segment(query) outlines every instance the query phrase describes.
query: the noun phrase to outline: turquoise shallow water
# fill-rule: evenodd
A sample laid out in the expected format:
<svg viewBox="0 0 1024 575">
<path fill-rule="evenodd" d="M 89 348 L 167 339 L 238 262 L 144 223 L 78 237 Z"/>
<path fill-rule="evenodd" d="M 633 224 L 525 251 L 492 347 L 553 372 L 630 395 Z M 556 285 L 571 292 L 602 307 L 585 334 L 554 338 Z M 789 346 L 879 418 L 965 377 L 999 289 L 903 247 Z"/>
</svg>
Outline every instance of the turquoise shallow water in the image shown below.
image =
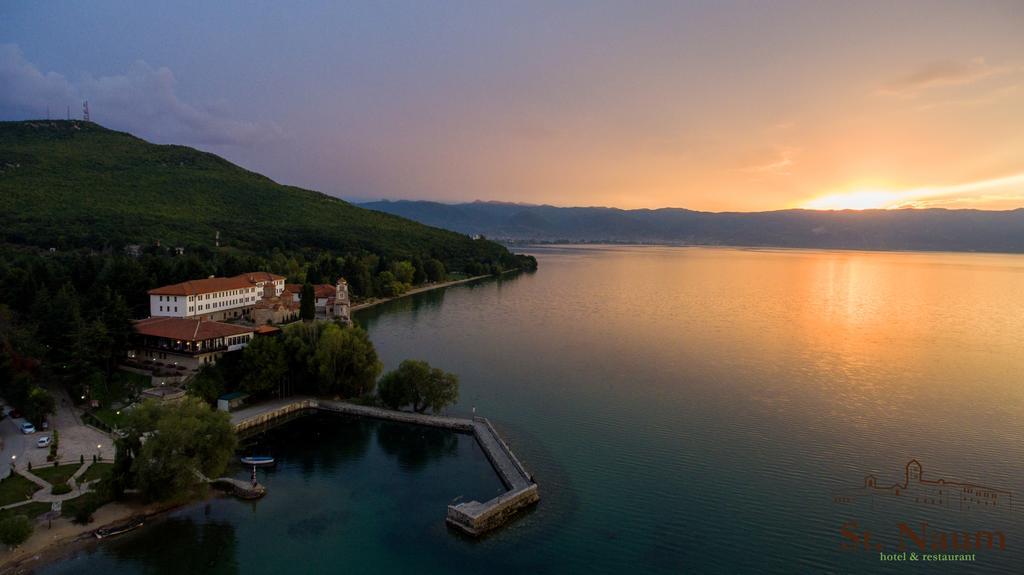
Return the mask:
<svg viewBox="0 0 1024 575">
<path fill-rule="evenodd" d="M 470 436 L 424 435 L 416 428 L 321 417 L 290 424 L 263 439 L 288 463 L 265 476 L 272 495 L 256 504 L 225 500 L 183 510 L 161 523 L 41 570 L 45 573 L 175 573 L 184 560 L 193 572 L 539 573 L 954 572 L 1019 573 L 1024 563 L 1021 505 L 964 505 L 946 488 L 942 505 L 922 503 L 920 491 L 835 503 L 872 473 L 879 485 L 903 482 L 907 461 L 917 458 L 925 475 L 1024 494 L 1024 353 L 1024 258 L 1018 256 L 589 246 L 536 248 L 541 271 L 414 296 L 359 313 L 389 369 L 407 357 L 421 358 L 461 376 L 461 400 L 452 413 L 478 412 L 491 418 L 541 485 L 542 502 L 535 510 L 484 541 L 469 541 L 445 530 L 444 507 L 453 497 L 487 498 L 501 487 Z M 974 563 L 883 563 L 875 544 L 896 552 L 901 522 L 919 532 L 1003 532 L 1005 550 L 978 550 Z M 850 522 L 872 533 L 870 549 L 845 549 L 840 527 Z"/>
</svg>

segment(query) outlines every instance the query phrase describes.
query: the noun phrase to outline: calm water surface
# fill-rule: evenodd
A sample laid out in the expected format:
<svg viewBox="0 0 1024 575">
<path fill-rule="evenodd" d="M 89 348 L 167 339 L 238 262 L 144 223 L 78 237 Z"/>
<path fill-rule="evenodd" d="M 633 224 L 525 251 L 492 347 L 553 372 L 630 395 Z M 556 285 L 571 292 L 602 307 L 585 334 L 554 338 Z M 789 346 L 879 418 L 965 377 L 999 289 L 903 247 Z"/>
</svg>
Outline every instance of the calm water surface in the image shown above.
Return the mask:
<svg viewBox="0 0 1024 575">
<path fill-rule="evenodd" d="M 1022 572 L 1024 560 L 1024 257 L 997 255 L 832 252 L 640 247 L 531 248 L 540 261 L 540 272 L 419 295 L 360 312 L 388 369 L 412 356 L 461 375 L 461 400 L 451 413 L 479 412 L 491 418 L 541 484 L 542 502 L 534 511 L 482 542 L 468 541 L 444 529 L 444 506 L 456 497 L 484 499 L 501 488 L 471 437 L 393 425 L 319 416 L 282 427 L 260 440 L 286 462 L 263 477 L 271 496 L 255 504 L 224 499 L 176 512 L 168 520 L 39 571 L 43 573 L 149 573 L 188 570 L 227 573 L 314 572 L 400 573 L 601 573 Z M 876 543 L 895 553 L 901 522 L 922 533 L 924 521 L 931 532 L 1002 531 L 1006 549 L 978 551 L 974 563 L 881 562 Z M 921 462 L 925 479 L 967 482 L 1001 490 L 994 504 L 963 504 L 945 488 L 943 506 L 915 503 L 908 494 L 835 502 L 874 474 L 879 485 L 902 483 L 909 460 Z M 848 521 L 871 533 L 870 550 L 844 550 L 840 527 Z"/>
</svg>

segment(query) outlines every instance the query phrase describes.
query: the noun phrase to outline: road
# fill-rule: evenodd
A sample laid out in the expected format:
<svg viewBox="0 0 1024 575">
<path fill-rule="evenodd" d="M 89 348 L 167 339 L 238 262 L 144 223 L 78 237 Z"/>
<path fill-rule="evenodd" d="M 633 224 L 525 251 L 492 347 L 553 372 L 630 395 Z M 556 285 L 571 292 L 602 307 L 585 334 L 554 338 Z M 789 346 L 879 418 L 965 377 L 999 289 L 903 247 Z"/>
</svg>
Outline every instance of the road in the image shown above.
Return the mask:
<svg viewBox="0 0 1024 575">
<path fill-rule="evenodd" d="M 33 437 L 22 434 L 18 427 L 23 420 L 19 419 L 16 420 L 9 417 L 4 417 L 0 422 L 0 438 L 3 446 L 0 452 L 0 476 L 6 476 L 8 471 L 12 455 L 16 455 L 20 461 L 23 459 L 28 437 Z M 41 459 L 45 463 L 45 453 Z"/>
<path fill-rule="evenodd" d="M 100 454 L 107 461 L 112 461 L 114 456 L 114 447 L 110 436 L 96 429 L 83 424 L 76 409 L 63 389 L 52 388 L 47 390 L 54 396 L 56 406 L 55 413 L 48 418 L 50 429 L 26 435 L 20 432 L 19 425 L 26 420 L 4 417 L 0 422 L 0 438 L 4 442 L 0 454 L 0 476 L 5 476 L 10 464 L 12 455 L 16 456 L 18 465 L 22 466 L 26 460 L 31 461 L 33 466 L 45 465 L 49 449 L 36 447 L 36 440 L 43 435 L 52 435 L 53 430 L 59 430 L 59 444 L 58 459 L 63 462 L 78 460 L 82 457 L 89 459 L 94 455 Z"/>
</svg>

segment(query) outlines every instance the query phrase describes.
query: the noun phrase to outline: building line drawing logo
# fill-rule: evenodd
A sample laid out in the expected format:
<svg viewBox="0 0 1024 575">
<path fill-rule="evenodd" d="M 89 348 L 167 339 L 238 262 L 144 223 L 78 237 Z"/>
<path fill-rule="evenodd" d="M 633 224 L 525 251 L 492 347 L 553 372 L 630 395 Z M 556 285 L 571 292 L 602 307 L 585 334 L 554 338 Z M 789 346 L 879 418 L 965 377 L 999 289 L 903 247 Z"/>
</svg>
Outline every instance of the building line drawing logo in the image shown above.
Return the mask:
<svg viewBox="0 0 1024 575">
<path fill-rule="evenodd" d="M 865 476 L 862 486 L 834 491 L 832 497 L 833 504 L 854 504 L 865 498 L 870 498 L 873 506 L 875 500 L 906 502 L 923 506 L 938 507 L 962 511 L 982 510 L 989 511 L 1011 510 L 1013 505 L 1013 492 L 1004 489 L 944 478 L 932 479 L 925 479 L 922 463 L 913 458 L 906 464 L 903 482 L 885 485 L 879 484 L 877 476 L 873 474 Z"/>
</svg>

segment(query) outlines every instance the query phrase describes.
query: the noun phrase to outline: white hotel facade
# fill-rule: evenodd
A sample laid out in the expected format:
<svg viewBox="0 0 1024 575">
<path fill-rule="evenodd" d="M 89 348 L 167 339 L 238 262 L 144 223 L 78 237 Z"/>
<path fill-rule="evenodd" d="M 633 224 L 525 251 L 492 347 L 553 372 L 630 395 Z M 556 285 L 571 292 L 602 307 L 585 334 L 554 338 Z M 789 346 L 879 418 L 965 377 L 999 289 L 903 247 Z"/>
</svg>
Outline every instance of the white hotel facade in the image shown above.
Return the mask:
<svg viewBox="0 0 1024 575">
<path fill-rule="evenodd" d="M 268 284 L 273 286 L 275 296 L 279 296 L 285 290 L 285 277 L 267 272 L 253 272 L 231 277 L 213 277 L 160 287 L 149 291 L 151 317 L 170 317 L 200 319 L 208 321 L 219 321 L 244 317 L 248 317 L 254 305 L 263 298 Z"/>
</svg>

